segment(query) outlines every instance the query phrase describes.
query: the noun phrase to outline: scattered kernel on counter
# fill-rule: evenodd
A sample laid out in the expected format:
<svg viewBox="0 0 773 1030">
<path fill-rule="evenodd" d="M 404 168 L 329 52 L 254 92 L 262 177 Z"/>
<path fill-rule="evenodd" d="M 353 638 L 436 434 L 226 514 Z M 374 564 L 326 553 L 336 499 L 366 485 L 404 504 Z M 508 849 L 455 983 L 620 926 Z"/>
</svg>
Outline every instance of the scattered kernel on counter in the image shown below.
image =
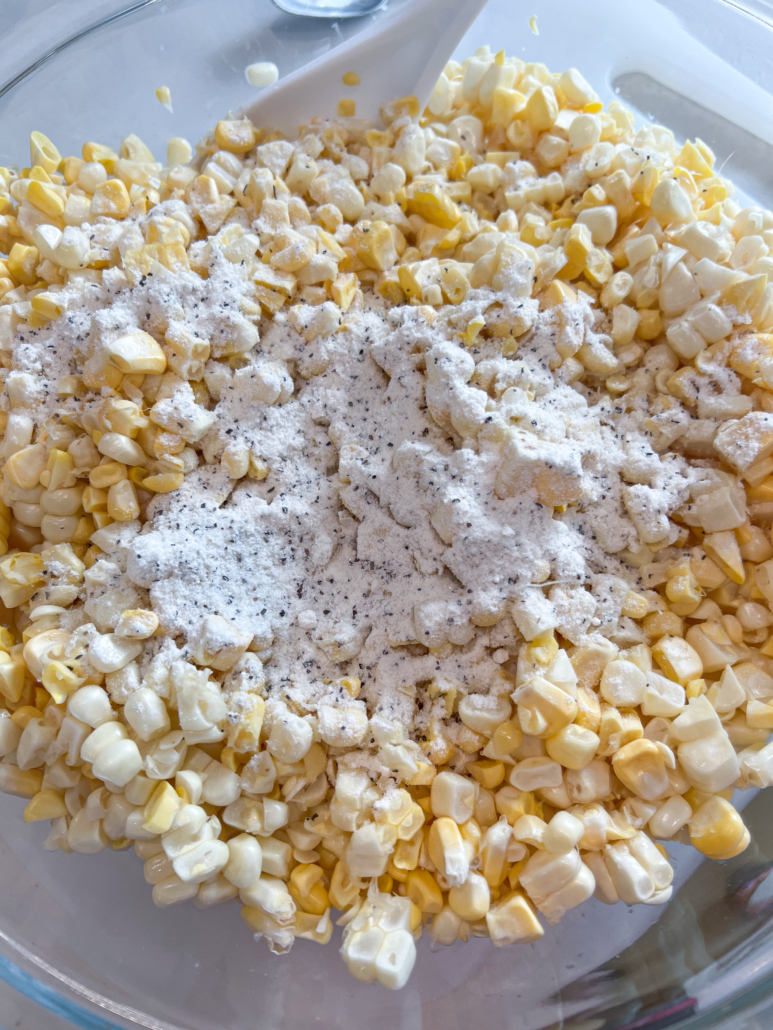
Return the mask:
<svg viewBox="0 0 773 1030">
<path fill-rule="evenodd" d="M 191 901 L 199 908 L 238 900 L 247 929 L 281 955 L 299 938 L 325 944 L 343 926 L 342 956 L 353 976 L 397 990 L 408 981 L 422 932 L 439 945 L 484 935 L 497 947 L 534 941 L 592 895 L 605 904 L 667 904 L 675 874 L 661 842 L 679 841 L 718 861 L 740 854 L 751 841 L 732 794 L 773 784 L 773 343 L 773 214 L 736 203 L 709 147 L 635 120 L 617 101 L 605 107 L 577 69 L 560 73 L 484 48 L 444 69 L 423 114 L 414 96 L 384 103 L 379 128 L 354 117 L 353 101 L 342 101 L 336 119 L 313 119 L 295 143 L 243 119 L 225 118 L 196 146 L 170 138 L 163 164 L 135 134 L 64 157 L 42 132 L 31 133 L 29 168 L 0 168 L 0 317 L 2 489 L 0 518 L 0 790 L 27 800 L 23 820 L 50 822 L 47 849 L 88 854 L 134 847 L 158 908 Z M 253 86 L 276 82 L 277 66 L 262 62 L 245 69 Z"/>
</svg>

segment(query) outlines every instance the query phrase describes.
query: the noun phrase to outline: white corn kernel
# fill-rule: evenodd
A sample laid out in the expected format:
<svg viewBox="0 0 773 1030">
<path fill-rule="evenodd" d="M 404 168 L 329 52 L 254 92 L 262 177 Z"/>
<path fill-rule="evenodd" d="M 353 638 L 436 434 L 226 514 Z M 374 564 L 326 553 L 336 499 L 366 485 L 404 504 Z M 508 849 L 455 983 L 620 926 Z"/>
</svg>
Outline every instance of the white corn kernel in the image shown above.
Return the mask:
<svg viewBox="0 0 773 1030">
<path fill-rule="evenodd" d="M 443 771 L 436 776 L 431 785 L 431 804 L 433 815 L 438 816 L 448 816 L 458 824 L 465 823 L 473 814 L 475 802 L 475 782 L 452 772 Z"/>
<path fill-rule="evenodd" d="M 644 699 L 647 681 L 644 673 L 635 665 L 631 662 L 622 659 L 611 661 L 604 669 L 601 677 L 600 688 L 601 695 L 608 704 L 619 707 L 635 707 L 641 704 Z"/>
<path fill-rule="evenodd" d="M 721 724 L 715 709 L 705 695 L 690 698 L 684 711 L 675 718 L 671 724 L 669 730 L 670 735 L 680 742 L 711 736 L 721 731 Z"/>
<path fill-rule="evenodd" d="M 662 804 L 648 822 L 649 829 L 653 836 L 660 839 L 669 839 L 688 822 L 692 815 L 692 810 L 688 802 L 678 795 L 674 795 Z"/>
<path fill-rule="evenodd" d="M 185 883 L 174 874 L 154 885 L 152 893 L 152 899 L 155 907 L 164 908 L 195 898 L 199 890 L 198 883 Z"/>
<path fill-rule="evenodd" d="M 458 708 L 459 716 L 464 724 L 474 731 L 488 735 L 493 734 L 499 725 L 509 719 L 512 711 L 510 703 L 504 698 L 480 694 L 469 694 L 460 699 Z"/>
<path fill-rule="evenodd" d="M 464 920 L 468 922 L 475 922 L 485 917 L 489 909 L 491 900 L 491 894 L 489 886 L 485 878 L 478 873 L 471 872 L 464 884 L 452 887 L 449 891 L 448 900 L 450 907 Z"/>
<path fill-rule="evenodd" d="M 676 179 L 664 179 L 659 183 L 654 192 L 650 204 L 650 210 L 662 225 L 666 225 L 690 221 L 694 218 L 692 205 L 688 196 L 679 184 Z"/>
<path fill-rule="evenodd" d="M 601 123 L 597 116 L 590 114 L 582 114 L 574 118 L 569 128 L 569 143 L 571 152 L 575 152 L 595 146 L 600 141 L 601 133 Z"/>
<path fill-rule="evenodd" d="M 430 859 L 438 870 L 446 879 L 451 886 L 460 886 L 466 879 L 469 873 L 469 862 L 457 824 L 448 817 L 441 817 L 434 820 L 430 827 L 427 843 Z"/>
<path fill-rule="evenodd" d="M 127 732 L 124 726 L 116 721 L 108 721 L 89 734 L 83 743 L 80 752 L 80 758 L 85 762 L 93 763 L 104 749 L 127 738 Z"/>
<path fill-rule="evenodd" d="M 92 768 L 95 777 L 118 787 L 123 787 L 142 770 L 144 763 L 136 743 L 130 739 L 116 741 L 100 752 L 93 764 Z"/>
<path fill-rule="evenodd" d="M 311 745 L 313 737 L 313 729 L 307 722 L 285 708 L 273 715 L 267 746 L 270 753 L 277 759 L 287 764 L 291 764 L 301 760 L 308 751 Z"/>
<path fill-rule="evenodd" d="M 196 908 L 203 909 L 227 902 L 238 896 L 238 889 L 226 879 L 222 874 L 212 880 L 201 884 L 193 901 Z"/>
<path fill-rule="evenodd" d="M 725 730 L 713 735 L 680 743 L 677 750 L 678 760 L 690 784 L 698 790 L 714 794 L 728 787 L 738 778 L 740 771 L 738 759 Z"/>
<path fill-rule="evenodd" d="M 248 888 L 240 889 L 240 900 L 245 904 L 265 913 L 281 925 L 287 925 L 292 921 L 296 908 L 295 904 L 285 883 L 273 876 L 264 874 Z"/>
<path fill-rule="evenodd" d="M 96 635 L 89 645 L 89 660 L 98 671 L 104 673 L 113 673 L 118 671 L 140 655 L 144 649 L 142 644 L 123 637 L 119 637 L 112 633 Z"/>
<path fill-rule="evenodd" d="M 510 775 L 510 784 L 520 790 L 531 791 L 543 788 L 558 787 L 562 782 L 562 769 L 559 763 L 550 758 L 538 756 L 524 759 L 515 766 Z"/>
<path fill-rule="evenodd" d="M 229 859 L 223 870 L 223 875 L 236 887 L 240 889 L 249 888 L 255 881 L 259 879 L 262 871 L 262 854 L 260 845 L 255 838 L 247 834 L 241 834 L 228 841 Z"/>
<path fill-rule="evenodd" d="M 168 732 L 171 726 L 169 715 L 163 701 L 155 691 L 148 687 L 143 687 L 136 691 L 129 697 L 124 706 L 124 715 L 128 723 L 135 731 L 141 740 L 148 741 L 159 737 Z"/>
<path fill-rule="evenodd" d="M 589 228 L 593 242 L 596 246 L 604 246 L 612 241 L 617 231 L 617 211 L 615 207 L 610 205 L 605 205 L 599 207 L 589 208 L 581 212 L 577 218 L 578 223 L 585 225 Z"/>
<path fill-rule="evenodd" d="M 203 782 L 202 797 L 204 802 L 218 806 L 227 806 L 238 798 L 241 790 L 239 776 L 221 763 L 214 761 L 207 766 Z"/>
<path fill-rule="evenodd" d="M 378 836 L 375 825 L 367 822 L 365 825 L 355 830 L 351 837 L 345 853 L 345 863 L 350 875 L 353 879 L 362 878 L 378 877 L 385 871 L 388 859 L 388 853 Z"/>
<path fill-rule="evenodd" d="M 218 840 L 210 840 L 198 844 L 175 859 L 172 863 L 175 874 L 185 883 L 201 883 L 219 873 L 227 865 L 229 858 L 229 848 L 225 842 Z"/>
<path fill-rule="evenodd" d="M 585 828 L 581 821 L 567 812 L 560 812 L 555 814 L 548 824 L 543 836 L 543 844 L 546 850 L 557 853 L 563 853 L 571 850 L 578 845 L 584 834 Z"/>
<path fill-rule="evenodd" d="M 263 837 L 261 843 L 263 872 L 284 879 L 289 877 L 293 860 L 292 847 L 288 844 L 273 837 Z"/>
<path fill-rule="evenodd" d="M 104 832 L 100 820 L 90 820 L 84 807 L 72 817 L 67 833 L 67 842 L 72 851 L 82 854 L 93 854 L 103 851 L 108 844 L 107 838 Z"/>
<path fill-rule="evenodd" d="M 85 686 L 76 691 L 70 697 L 67 703 L 67 710 L 70 715 L 95 729 L 104 723 L 117 719 L 105 690 L 98 686 Z"/>
</svg>

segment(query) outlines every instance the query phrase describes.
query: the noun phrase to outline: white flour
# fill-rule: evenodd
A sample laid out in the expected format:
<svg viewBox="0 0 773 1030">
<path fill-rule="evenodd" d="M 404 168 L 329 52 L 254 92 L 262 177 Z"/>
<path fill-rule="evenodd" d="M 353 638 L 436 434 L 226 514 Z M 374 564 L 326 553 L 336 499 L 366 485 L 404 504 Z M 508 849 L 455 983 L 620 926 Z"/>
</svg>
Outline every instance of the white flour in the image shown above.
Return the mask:
<svg viewBox="0 0 773 1030">
<path fill-rule="evenodd" d="M 683 459 L 655 455 L 641 431 L 642 408 L 633 390 L 627 406 L 562 383 L 550 369 L 561 318 L 578 340 L 594 343 L 593 314 L 585 300 L 537 316 L 534 300 L 517 301 L 487 289 L 473 292 L 450 315 L 461 326 L 495 302 L 506 312 L 518 307 L 537 321 L 512 357 L 503 357 L 494 340 L 466 349 L 448 317 L 428 325 L 416 308 L 382 310 L 375 302 L 358 314 L 350 313 L 341 330 L 308 346 L 282 313 L 266 325 L 252 364 L 236 373 L 211 360 L 206 379 L 219 394 L 213 425 L 200 442 L 208 464 L 187 476 L 182 489 L 153 501 L 146 526 L 129 548 L 128 579 L 146 589 L 164 628 L 180 644 L 193 646 L 204 616 L 218 613 L 252 635 L 270 685 L 313 711 L 329 689 L 324 683 L 345 675 L 360 677 L 367 706 L 419 728 L 425 720 L 415 708 L 416 688 L 428 682 L 486 693 L 521 638 L 511 618 L 512 604 L 530 598 L 570 642 L 578 643 L 589 633 L 618 634 L 622 601 L 635 576 L 612 553 L 637 545 L 640 533 L 669 536 L 668 514 L 687 499 L 689 472 Z M 95 340 L 141 327 L 159 335 L 172 316 L 214 342 L 223 341 L 244 321 L 238 303 L 250 288 L 242 270 L 216 255 L 210 278 L 163 276 L 129 291 L 117 276 L 84 292 L 60 326 L 23 336 L 16 349 L 16 369 L 34 374 L 40 396 L 69 368 L 68 353 L 90 354 Z M 532 486 L 503 487 L 510 446 L 562 474 L 576 485 L 578 501 L 562 513 L 540 503 Z M 256 449 L 271 470 L 265 481 L 230 481 L 218 462 L 226 444 L 242 442 Z M 167 402 L 172 410 L 196 407 L 180 390 Z M 310 363 L 326 370 L 307 380 L 296 373 Z"/>
</svg>

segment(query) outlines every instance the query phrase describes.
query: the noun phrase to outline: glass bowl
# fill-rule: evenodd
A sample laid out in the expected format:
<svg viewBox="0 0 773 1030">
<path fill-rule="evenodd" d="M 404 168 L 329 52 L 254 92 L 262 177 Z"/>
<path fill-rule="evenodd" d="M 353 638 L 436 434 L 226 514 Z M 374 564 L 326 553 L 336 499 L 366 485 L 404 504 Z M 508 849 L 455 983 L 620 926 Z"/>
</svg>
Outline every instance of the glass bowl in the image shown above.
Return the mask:
<svg viewBox="0 0 773 1030">
<path fill-rule="evenodd" d="M 672 845 L 677 888 L 667 908 L 607 908 L 594 901 L 572 912 L 537 944 L 498 950 L 482 939 L 434 951 L 424 937 L 413 977 L 402 993 L 359 984 L 349 976 L 332 943 L 327 949 L 299 940 L 288 957 L 276 958 L 253 942 L 234 905 L 201 912 L 188 905 L 157 911 L 133 851 L 88 857 L 44 852 L 45 827 L 21 823 L 24 801 L 0 796 L 0 977 L 78 1027 L 168 1030 L 352 1030 L 367 1022 L 371 1030 L 445 1030 L 484 1025 L 494 1030 L 643 1030 L 770 1027 L 773 1021 L 773 802 L 770 795 L 741 796 L 753 841 L 747 851 L 729 862 L 699 862 L 697 852 Z M 121 136 L 134 131 L 163 159 L 166 138 L 181 135 L 195 141 L 218 119 L 256 96 L 243 75 L 247 63 L 273 59 L 284 75 L 363 27 L 369 18 L 334 23 L 285 15 L 263 0 L 144 0 L 129 7 L 112 0 L 50 0 L 0 11 L 6 85 L 0 88 L 0 164 L 25 163 L 30 130 L 43 130 L 64 153 L 77 153 L 86 139 L 115 145 Z M 485 43 L 559 70 L 577 65 L 606 101 L 622 99 L 641 117 L 666 124 L 680 137 L 699 135 L 712 147 L 743 197 L 773 205 L 773 7 L 763 0 L 583 0 L 540 0 L 536 36 L 529 29 L 530 9 L 520 9 L 509 0 L 492 0 L 459 47 L 460 58 Z M 171 88 L 174 115 L 159 105 L 153 91 L 162 84 Z"/>
</svg>

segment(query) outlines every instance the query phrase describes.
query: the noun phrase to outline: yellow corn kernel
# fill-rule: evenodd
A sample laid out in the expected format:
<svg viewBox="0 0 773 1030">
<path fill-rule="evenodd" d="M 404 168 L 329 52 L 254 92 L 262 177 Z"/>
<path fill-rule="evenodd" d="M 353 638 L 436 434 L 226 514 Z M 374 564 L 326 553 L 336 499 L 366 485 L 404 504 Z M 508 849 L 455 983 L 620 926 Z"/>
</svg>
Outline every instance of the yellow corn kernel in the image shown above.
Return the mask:
<svg viewBox="0 0 773 1030">
<path fill-rule="evenodd" d="M 503 897 L 492 905 L 486 915 L 486 922 L 492 942 L 496 946 L 504 946 L 514 943 L 529 943 L 537 940 L 544 935 L 544 930 L 537 917 L 535 910 L 523 893 L 515 891 Z"/>
<path fill-rule="evenodd" d="M 697 144 L 701 141 L 692 142 L 687 140 L 676 160 L 676 165 L 684 168 L 702 178 L 712 177 L 713 171 L 713 160 L 714 156 L 704 143 L 701 150 Z M 710 155 L 711 161 L 707 156 Z"/>
<path fill-rule="evenodd" d="M 598 728 L 598 733 L 600 740 L 597 754 L 603 758 L 612 755 L 619 749 L 632 741 L 640 739 L 643 735 L 643 726 L 637 713 L 631 709 L 619 709 L 602 703 L 600 707 L 600 718 Z"/>
<path fill-rule="evenodd" d="M 301 896 L 291 882 L 289 891 L 298 906 L 302 911 L 318 917 L 322 916 L 330 906 L 330 901 L 328 892 L 322 883 L 318 881 L 314 884 L 306 895 Z"/>
<path fill-rule="evenodd" d="M 743 584 L 745 580 L 745 572 L 737 540 L 733 531 L 724 531 L 705 535 L 703 539 L 703 548 L 707 554 L 734 583 Z"/>
<path fill-rule="evenodd" d="M 254 125 L 248 118 L 239 120 L 223 120 L 218 122 L 215 129 L 215 140 L 219 148 L 235 154 L 245 154 L 254 147 L 257 141 L 258 135 Z"/>
<path fill-rule="evenodd" d="M 530 95 L 525 108 L 525 116 L 534 132 L 542 132 L 548 130 L 554 125 L 559 112 L 559 107 L 555 92 L 552 86 L 541 86 Z"/>
<path fill-rule="evenodd" d="M 642 738 L 625 745 L 612 758 L 613 771 L 627 788 L 645 800 L 653 800 L 662 796 L 669 786 L 669 781 L 662 752 L 654 741 Z"/>
<path fill-rule="evenodd" d="M 688 682 L 685 689 L 686 697 L 688 701 L 692 698 L 701 696 L 707 692 L 707 685 L 705 679 L 699 678 Z"/>
<path fill-rule="evenodd" d="M 54 219 L 62 216 L 65 206 L 65 198 L 59 194 L 53 186 L 32 180 L 27 190 L 26 198 L 33 206 L 47 216 Z"/>
<path fill-rule="evenodd" d="M 297 910 L 294 917 L 293 928 L 294 936 L 324 945 L 330 942 L 333 930 L 333 923 L 329 916 L 322 912 L 322 919 L 319 914 Z M 248 911 L 257 912 L 246 907 L 241 910 L 243 914 Z"/>
<path fill-rule="evenodd" d="M 503 762 L 489 759 L 484 759 L 470 763 L 467 767 L 467 769 L 476 781 L 482 786 L 487 789 L 492 790 L 499 786 L 504 780 L 505 771 Z"/>
<path fill-rule="evenodd" d="M 443 905 L 443 896 L 435 880 L 427 870 L 415 869 L 409 873 L 405 882 L 406 894 L 417 907 L 425 914 L 435 914 L 441 912 Z"/>
<path fill-rule="evenodd" d="M 398 841 L 394 851 L 389 860 L 388 871 L 393 878 L 400 882 L 405 882 L 410 871 L 417 867 L 422 838 L 420 834 L 417 840 L 402 840 Z"/>
<path fill-rule="evenodd" d="M 18 552 L 0 561 L 0 598 L 5 606 L 9 608 L 14 608 L 26 602 L 44 581 L 44 563 L 38 555 L 25 552 Z"/>
<path fill-rule="evenodd" d="M 25 683 L 26 667 L 23 661 L 13 659 L 4 652 L 0 658 L 0 695 L 7 701 L 13 704 L 18 703 L 24 691 Z"/>
<path fill-rule="evenodd" d="M 82 152 L 82 157 L 85 162 L 97 162 L 102 164 L 109 175 L 112 174 L 115 162 L 120 157 L 112 148 L 96 143 L 88 142 L 83 145 Z"/>
<path fill-rule="evenodd" d="M 122 373 L 161 374 L 166 370 L 167 364 L 166 356 L 160 346 L 152 336 L 141 330 L 130 335 L 119 337 L 106 345 L 105 350 L 111 361 Z"/>
<path fill-rule="evenodd" d="M 576 303 L 577 299 L 577 295 L 575 291 L 565 283 L 559 280 L 553 280 L 548 287 L 544 290 L 540 299 L 542 309 L 550 309 L 565 303 Z"/>
<path fill-rule="evenodd" d="M 381 119 L 384 125 L 389 126 L 396 120 L 406 116 L 412 119 L 417 117 L 420 113 L 420 108 L 418 99 L 414 95 L 410 95 L 389 102 L 381 105 L 380 110 Z"/>
<path fill-rule="evenodd" d="M 324 874 L 324 870 L 319 866 L 315 864 L 300 864 L 293 869 L 290 875 L 290 884 L 294 887 L 301 897 L 307 896 L 316 883 L 320 881 Z"/>
<path fill-rule="evenodd" d="M 392 893 L 395 881 L 389 873 L 383 873 L 377 879 L 378 890 L 382 893 Z"/>
<path fill-rule="evenodd" d="M 41 792 L 44 773 L 42 769 L 32 769 L 24 771 L 10 764 L 0 764 L 0 792 L 19 797 L 31 799 L 37 794 Z"/>
<path fill-rule="evenodd" d="M 359 74 L 353 71 L 349 71 L 342 76 L 342 83 L 347 86 L 352 87 L 359 85 L 361 80 Z"/>
<path fill-rule="evenodd" d="M 33 131 L 30 136 L 30 158 L 31 166 L 39 166 L 49 173 L 57 171 L 62 159 L 58 150 L 48 137 L 38 131 Z"/>
<path fill-rule="evenodd" d="M 720 295 L 720 302 L 736 308 L 741 315 L 751 315 L 764 297 L 767 284 L 767 274 L 758 274 L 728 285 Z"/>
<path fill-rule="evenodd" d="M 15 711 L 11 717 L 12 722 L 22 730 L 26 728 L 29 723 L 34 719 L 38 719 L 42 717 L 42 712 L 31 705 L 23 705 Z"/>
<path fill-rule="evenodd" d="M 389 225 L 382 221 L 368 222 L 364 221 L 359 223 L 354 232 L 349 244 L 354 247 L 356 255 L 368 268 L 378 271 L 385 271 L 392 267 L 397 261 L 397 255 Z"/>
<path fill-rule="evenodd" d="M 519 90 L 498 86 L 493 90 L 491 112 L 488 121 L 490 126 L 497 126 L 508 127 L 519 114 L 523 111 L 527 104 L 526 97 Z"/>
<path fill-rule="evenodd" d="M 567 264 L 558 272 L 558 278 L 568 280 L 573 279 L 580 275 L 585 269 L 588 256 L 593 249 L 591 234 L 587 226 L 576 222 L 570 229 L 564 242 L 563 248 L 567 258 Z"/>
<path fill-rule="evenodd" d="M 168 781 L 162 781 L 151 796 L 144 809 L 144 816 L 143 827 L 147 832 L 160 834 L 169 831 L 182 802 L 171 785 Z"/>
<path fill-rule="evenodd" d="M 730 858 L 744 850 L 749 842 L 749 834 L 740 815 L 728 801 L 718 795 L 707 800 L 695 810 L 688 826 L 691 844 L 705 856 L 717 860 Z"/>
<path fill-rule="evenodd" d="M 435 768 L 430 762 L 417 761 L 418 772 L 414 775 L 409 782 L 409 786 L 430 786 L 434 779 L 436 774 Z M 417 801 L 427 815 L 431 813 L 431 807 L 425 806 L 424 802 L 429 800 L 422 798 Z"/>
<path fill-rule="evenodd" d="M 36 269 L 41 257 L 36 247 L 16 242 L 12 247 L 6 263 L 10 275 L 16 284 L 31 286 L 37 281 Z"/>
<path fill-rule="evenodd" d="M 113 485 L 127 478 L 128 471 L 126 465 L 122 463 L 114 461 L 107 461 L 93 468 L 89 474 L 89 482 L 92 487 L 101 492 L 107 490 Z M 100 508 L 95 508 L 91 511 L 96 512 L 101 510 Z"/>
<path fill-rule="evenodd" d="M 142 481 L 142 488 L 151 492 L 162 493 L 172 492 L 180 488 L 184 479 L 184 474 L 180 472 L 162 473 L 149 476 Z"/>
<path fill-rule="evenodd" d="M 517 713 L 521 728 L 525 733 L 543 738 L 552 736 L 571 723 L 577 714 L 577 703 L 564 691 L 541 677 L 536 678 L 519 687 L 516 693 Z"/>
<path fill-rule="evenodd" d="M 621 614 L 629 618 L 640 619 L 644 618 L 647 614 L 649 610 L 649 602 L 645 596 L 634 591 L 630 591 L 626 596 L 622 607 Z"/>
<path fill-rule="evenodd" d="M 495 803 L 497 812 L 505 817 L 508 823 L 512 825 L 521 817 L 527 815 L 534 815 L 536 811 L 536 805 L 533 794 L 523 791 L 511 786 L 504 786 L 499 789 L 495 795 Z"/>
<path fill-rule="evenodd" d="M 360 287 L 359 280 L 355 273 L 340 273 L 336 278 L 331 281 L 330 292 L 333 301 L 340 307 L 343 312 L 347 312 L 355 298 Z"/>
<path fill-rule="evenodd" d="M 331 904 L 336 908 L 343 911 L 349 908 L 360 895 L 360 888 L 351 879 L 343 862 L 338 860 L 332 874 L 328 891 Z"/>
<path fill-rule="evenodd" d="M 668 678 L 675 680 L 684 686 L 688 682 L 701 676 L 703 672 L 703 665 L 698 654 L 691 644 L 679 637 L 673 636 L 662 636 L 652 648 L 652 655 Z"/>
<path fill-rule="evenodd" d="M 548 755 L 567 769 L 578 770 L 585 768 L 592 760 L 595 755 L 600 743 L 600 737 L 594 732 L 575 723 L 564 728 L 545 742 Z"/>
<path fill-rule="evenodd" d="M 650 612 L 643 621 L 643 628 L 647 639 L 650 643 L 666 634 L 677 636 L 682 636 L 684 632 L 683 619 L 669 611 Z"/>
<path fill-rule="evenodd" d="M 506 877 L 512 890 L 520 884 L 520 875 L 528 863 L 529 855 L 523 859 L 511 865 Z"/>
<path fill-rule="evenodd" d="M 411 184 L 408 190 L 407 201 L 407 208 L 408 214 L 417 214 L 433 225 L 449 230 L 455 227 L 461 220 L 461 211 L 439 184 L 435 183 Z"/>
<path fill-rule="evenodd" d="M 648 341 L 654 340 L 663 332 L 663 325 L 660 313 L 656 310 L 645 309 L 639 312 L 640 316 L 636 334 L 641 339 Z"/>
<path fill-rule="evenodd" d="M 131 201 L 126 187 L 120 179 L 109 179 L 96 187 L 91 204 L 92 215 L 112 218 L 120 220 L 126 217 L 131 209 Z"/>
<path fill-rule="evenodd" d="M 45 668 L 41 682 L 56 704 L 61 704 L 85 682 L 85 678 L 79 676 L 71 669 L 58 661 L 52 661 Z"/>
<path fill-rule="evenodd" d="M 85 162 L 80 158 L 71 156 L 63 159 L 62 166 L 65 181 L 68 185 L 72 185 L 77 182 L 80 171 Z"/>
<path fill-rule="evenodd" d="M 265 714 L 265 703 L 261 697 L 256 695 L 251 697 L 252 708 L 246 713 L 242 713 L 238 721 L 229 727 L 228 744 L 238 753 L 245 753 L 257 750 L 260 742 L 260 736 Z"/>
<path fill-rule="evenodd" d="M 773 705 L 763 702 L 755 700 L 749 700 L 747 704 L 746 715 L 746 724 L 749 729 L 758 729 L 773 730 Z"/>
<path fill-rule="evenodd" d="M 55 294 L 44 291 L 33 297 L 30 303 L 33 311 L 47 322 L 55 320 L 63 313 L 64 309 L 57 301 Z"/>
<path fill-rule="evenodd" d="M 111 518 L 117 521 L 133 521 L 139 517 L 140 510 L 135 487 L 127 478 L 109 487 L 107 498 L 107 511 Z"/>
<path fill-rule="evenodd" d="M 35 795 L 29 802 L 24 811 L 23 817 L 24 823 L 29 823 L 53 819 L 68 815 L 68 810 L 63 797 L 58 791 L 51 789 L 46 789 Z"/>
</svg>

